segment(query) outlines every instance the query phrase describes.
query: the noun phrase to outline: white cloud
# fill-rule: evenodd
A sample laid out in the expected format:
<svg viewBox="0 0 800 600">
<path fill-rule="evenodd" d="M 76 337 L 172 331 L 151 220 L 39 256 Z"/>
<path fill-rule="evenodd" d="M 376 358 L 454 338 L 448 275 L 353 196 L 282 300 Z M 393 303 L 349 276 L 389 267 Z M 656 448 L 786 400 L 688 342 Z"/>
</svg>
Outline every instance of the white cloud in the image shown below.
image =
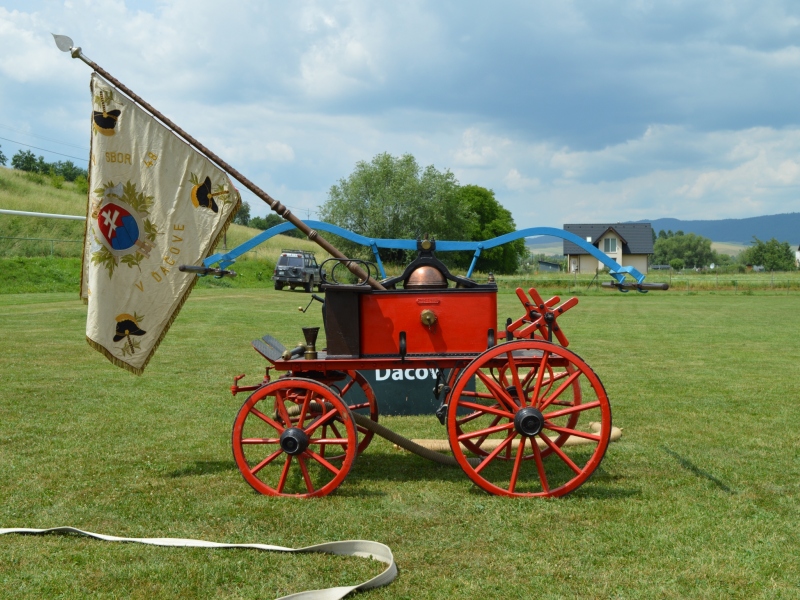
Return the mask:
<svg viewBox="0 0 800 600">
<path fill-rule="evenodd" d="M 541 182 L 538 178 L 529 178 L 525 177 L 516 169 L 511 169 L 503 180 L 504 184 L 511 190 L 516 191 L 531 189 L 539 186 Z"/>
<path fill-rule="evenodd" d="M 454 158 L 455 161 L 454 166 L 479 167 L 488 166 L 496 161 L 498 155 L 496 148 L 502 148 L 510 144 L 510 140 L 490 136 L 483 134 L 476 128 L 469 128 L 463 133 L 460 147 L 455 151 Z"/>
<path fill-rule="evenodd" d="M 452 169 L 460 181 L 490 187 L 513 214 L 519 227 L 558 226 L 568 221 L 652 218 L 723 218 L 800 211 L 800 118 L 796 106 L 800 83 L 795 74 L 800 63 L 800 6 L 785 0 L 743 0 L 699 6 L 680 3 L 533 3 L 521 1 L 489 6 L 482 2 L 377 4 L 365 0 L 280 2 L 191 0 L 69 0 L 6 0 L 0 11 L 0 124 L 76 144 L 87 144 L 88 68 L 56 50 L 49 32 L 69 34 L 90 56 L 269 192 L 288 204 L 310 210 L 325 200 L 330 185 L 379 152 L 413 153 L 420 164 Z M 3 141 L 7 157 L 19 148 Z"/>
</svg>

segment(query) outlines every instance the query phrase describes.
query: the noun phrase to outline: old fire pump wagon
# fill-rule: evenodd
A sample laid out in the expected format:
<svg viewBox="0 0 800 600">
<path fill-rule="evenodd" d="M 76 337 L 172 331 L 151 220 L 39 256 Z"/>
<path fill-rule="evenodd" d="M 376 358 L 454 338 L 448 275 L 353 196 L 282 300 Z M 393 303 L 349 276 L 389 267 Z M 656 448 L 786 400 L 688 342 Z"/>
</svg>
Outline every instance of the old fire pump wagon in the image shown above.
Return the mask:
<svg viewBox="0 0 800 600">
<path fill-rule="evenodd" d="M 235 418 L 232 438 L 234 458 L 245 479 L 256 490 L 267 495 L 305 497 L 328 495 L 342 483 L 358 455 L 366 450 L 375 434 L 404 441 L 378 423 L 379 409 L 375 394 L 360 371 L 376 369 L 437 369 L 435 393 L 442 404 L 435 414 L 446 428 L 451 457 L 432 452 L 428 457 L 454 460 L 474 483 L 491 494 L 510 496 L 560 496 L 575 490 L 589 478 L 603 459 L 611 433 L 611 412 L 605 388 L 590 367 L 567 347 L 568 343 L 557 318 L 577 304 L 577 298 L 543 300 L 535 290 L 516 289 L 521 315 L 498 326 L 496 284 L 454 275 L 435 256 L 435 240 L 418 240 L 418 255 L 400 276 L 375 281 L 375 264 L 350 260 L 290 211 L 82 53 L 67 36 L 54 36 L 57 47 L 82 61 L 268 205 L 271 209 L 334 257 L 327 271 L 321 266 L 326 349 L 316 351 L 318 328 L 303 328 L 306 344 L 289 352 L 269 334 L 252 343 L 270 364 L 259 385 L 238 386 L 243 375 L 235 377 L 232 393 L 252 392 Z M 623 283 L 625 269 L 591 246 L 588 250 L 611 267 L 617 288 L 664 289 L 661 284 Z M 213 269 L 214 256 L 197 265 L 180 265 L 180 270 L 205 275 L 232 275 L 224 259 Z M 357 278 L 338 281 L 334 274 L 338 265 Z"/>
<path fill-rule="evenodd" d="M 264 379 L 259 385 L 238 386 L 243 375 L 235 377 L 232 393 L 252 392 L 235 418 L 232 440 L 234 458 L 245 480 L 256 490 L 266 495 L 307 497 L 327 495 L 341 484 L 359 454 L 365 451 L 376 433 L 392 440 L 392 432 L 378 424 L 379 406 L 373 389 L 359 371 L 377 369 L 437 369 L 439 374 L 433 391 L 442 404 L 436 415 L 445 427 L 452 457 L 427 452 L 458 464 L 474 483 L 491 494 L 510 496 L 560 496 L 574 491 L 590 477 L 604 457 L 611 433 L 611 410 L 605 389 L 596 374 L 579 356 L 567 349 L 568 341 L 557 319 L 578 303 L 578 298 L 543 300 L 535 289 L 516 289 L 521 315 L 498 326 L 496 284 L 454 275 L 434 254 L 435 240 L 417 241 L 418 256 L 400 276 L 383 279 L 378 286 L 367 286 L 374 264 L 337 258 L 326 261 L 331 276 L 323 278 L 323 319 L 327 348 L 316 350 L 319 327 L 303 327 L 306 343 L 290 351 L 269 334 L 252 342 L 255 349 L 269 362 Z M 336 278 L 337 266 L 358 262 L 367 277 L 341 284 Z M 659 284 L 638 284 L 637 289 L 663 289 Z"/>
</svg>

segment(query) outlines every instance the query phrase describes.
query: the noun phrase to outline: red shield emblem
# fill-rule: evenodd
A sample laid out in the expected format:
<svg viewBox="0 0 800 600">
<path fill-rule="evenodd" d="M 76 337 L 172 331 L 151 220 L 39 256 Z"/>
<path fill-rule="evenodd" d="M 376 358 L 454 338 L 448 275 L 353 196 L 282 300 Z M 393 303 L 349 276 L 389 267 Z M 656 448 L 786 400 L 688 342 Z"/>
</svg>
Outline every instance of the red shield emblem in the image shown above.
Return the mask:
<svg viewBox="0 0 800 600">
<path fill-rule="evenodd" d="M 98 228 L 102 235 L 107 245 L 117 251 L 123 251 L 132 247 L 139 238 L 139 226 L 135 217 L 125 208 L 116 203 L 112 202 L 103 206 L 100 210 L 97 219 Z"/>
</svg>

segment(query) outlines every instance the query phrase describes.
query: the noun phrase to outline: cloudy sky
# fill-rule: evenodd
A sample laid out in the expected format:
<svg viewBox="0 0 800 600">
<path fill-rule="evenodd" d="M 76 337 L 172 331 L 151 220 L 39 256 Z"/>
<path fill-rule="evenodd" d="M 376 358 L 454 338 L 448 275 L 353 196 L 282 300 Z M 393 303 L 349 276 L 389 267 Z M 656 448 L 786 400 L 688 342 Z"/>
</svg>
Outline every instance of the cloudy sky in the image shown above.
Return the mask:
<svg viewBox="0 0 800 600">
<path fill-rule="evenodd" d="M 89 136 L 89 67 L 56 50 L 50 32 L 68 34 L 89 56 L 282 202 L 313 219 L 330 186 L 377 153 L 413 154 L 420 164 L 451 170 L 461 183 L 487 186 L 514 215 L 518 228 L 672 217 L 684 219 L 737 218 L 800 211 L 800 2 L 731 0 L 712 2 L 591 0 L 480 2 L 471 0 L 382 2 L 369 1 L 153 0 L 0 0 L 0 146 L 7 157 L 28 146 L 49 160 L 87 157 Z M 266 214 L 268 207 L 246 193 L 255 214 Z"/>
</svg>

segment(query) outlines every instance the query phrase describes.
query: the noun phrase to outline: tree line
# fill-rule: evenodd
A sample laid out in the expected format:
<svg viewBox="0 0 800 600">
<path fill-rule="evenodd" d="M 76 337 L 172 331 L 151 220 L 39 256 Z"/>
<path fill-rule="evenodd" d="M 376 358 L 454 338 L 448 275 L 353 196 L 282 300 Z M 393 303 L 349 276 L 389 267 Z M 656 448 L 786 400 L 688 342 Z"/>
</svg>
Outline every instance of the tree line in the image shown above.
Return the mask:
<svg viewBox="0 0 800 600">
<path fill-rule="evenodd" d="M 79 177 L 86 179 L 88 175 L 87 170 L 79 167 L 70 161 L 58 161 L 50 163 L 46 161 L 42 155 L 37 157 L 29 150 L 20 150 L 11 158 L 11 166 L 18 170 L 46 175 L 53 175 L 62 177 L 66 181 L 73 182 Z M 5 165 L 5 158 L 3 155 L 0 164 Z"/>
<path fill-rule="evenodd" d="M 787 271 L 796 269 L 795 255 L 788 242 L 780 242 L 773 237 L 768 241 L 763 241 L 754 236 L 751 246 L 742 251 L 735 257 L 714 251 L 711 247 L 711 239 L 691 233 L 687 234 L 680 230 L 676 232 L 660 230 L 654 244 L 654 252 L 651 263 L 657 265 L 667 265 L 677 270 L 685 268 L 704 268 L 713 264 L 717 267 L 739 266 L 743 267 L 747 265 L 762 266 L 769 271 Z"/>
<path fill-rule="evenodd" d="M 387 153 L 380 153 L 369 162 L 361 160 L 350 175 L 332 186 L 319 212 L 321 220 L 370 238 L 397 239 L 417 239 L 426 236 L 433 239 L 465 241 L 482 241 L 515 231 L 516 226 L 510 212 L 496 199 L 493 191 L 476 185 L 461 185 L 450 170 L 439 171 L 432 165 L 422 168 L 410 153 L 397 157 Z M 522 239 L 483 251 L 476 266 L 484 272 L 514 273 L 528 253 Z M 274 213 L 264 218 L 250 216 L 250 207 L 244 202 L 234 222 L 264 229 L 284 221 Z M 371 250 L 337 236 L 334 242 L 347 256 L 372 258 Z M 438 256 L 452 267 L 467 268 L 472 260 L 473 252 L 448 252 Z M 402 250 L 380 249 L 381 260 L 390 263 L 406 263 L 412 257 Z"/>
<path fill-rule="evenodd" d="M 77 166 L 70 160 L 65 161 L 47 162 L 42 155 L 37 157 L 29 150 L 20 150 L 11 158 L 11 166 L 15 169 L 29 173 L 36 178 L 37 183 L 45 183 L 44 177 L 49 177 L 52 185 L 57 188 L 61 188 L 64 181 L 76 183 L 76 189 L 81 193 L 86 193 L 88 189 L 88 174 L 87 170 Z M 8 160 L 0 146 L 0 165 L 6 166 Z"/>
</svg>

